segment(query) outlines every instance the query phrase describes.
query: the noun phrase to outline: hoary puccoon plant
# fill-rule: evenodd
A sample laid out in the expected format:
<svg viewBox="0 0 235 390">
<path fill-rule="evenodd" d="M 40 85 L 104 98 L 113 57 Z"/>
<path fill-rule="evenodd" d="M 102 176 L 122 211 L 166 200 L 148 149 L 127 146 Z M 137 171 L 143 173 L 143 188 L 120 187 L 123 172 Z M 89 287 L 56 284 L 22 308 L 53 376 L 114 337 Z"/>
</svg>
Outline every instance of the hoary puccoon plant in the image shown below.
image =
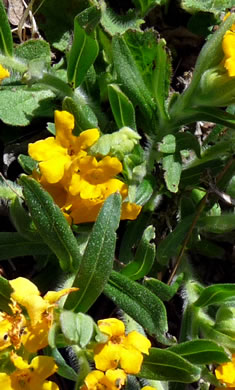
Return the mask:
<svg viewBox="0 0 235 390">
<path fill-rule="evenodd" d="M 93 0 L 80 2 L 74 22 L 74 34 L 56 44 L 41 38 L 14 44 L 5 8 L 0 0 L 0 92 L 2 128 L 16 131 L 31 124 L 40 131 L 26 134 L 28 149 L 17 157 L 23 172 L 15 182 L 1 176 L 0 193 L 3 204 L 7 205 L 14 231 L 0 233 L 0 260 L 25 258 L 30 264 L 31 280 L 21 275 L 10 279 L 0 276 L 0 387 L 4 390 L 53 390 L 64 389 L 99 390 L 182 389 L 193 383 L 195 388 L 235 388 L 235 284 L 212 284 L 206 286 L 194 276 L 196 272 L 189 260 L 192 252 L 222 258 L 225 250 L 214 242 L 217 235 L 225 241 L 235 227 L 232 196 L 235 192 L 234 182 L 235 76 L 235 14 L 221 13 L 220 24 L 209 36 L 198 57 L 191 80 L 182 93 L 175 92 L 170 83 L 172 75 L 171 58 L 166 43 L 154 29 L 141 28 L 144 18 L 157 1 L 135 1 L 135 12 L 122 20 L 102 1 Z M 195 125 L 203 121 L 215 123 L 213 129 L 201 144 L 194 133 Z M 184 303 L 178 310 L 178 318 L 171 319 L 168 301 L 175 302 L 176 293 Z M 162 212 L 166 205 L 171 211 L 164 219 Z M 178 323 L 179 331 L 172 332 L 172 322 Z M 50 56 L 56 47 L 58 55 Z"/>
</svg>

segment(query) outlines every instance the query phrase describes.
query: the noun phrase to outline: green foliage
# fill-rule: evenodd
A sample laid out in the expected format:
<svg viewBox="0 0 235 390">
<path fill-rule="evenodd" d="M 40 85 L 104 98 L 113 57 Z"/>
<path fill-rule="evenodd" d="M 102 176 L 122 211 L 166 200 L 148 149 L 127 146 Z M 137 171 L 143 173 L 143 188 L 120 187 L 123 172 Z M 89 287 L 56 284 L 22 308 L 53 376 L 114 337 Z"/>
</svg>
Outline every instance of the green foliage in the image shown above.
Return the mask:
<svg viewBox="0 0 235 390">
<path fill-rule="evenodd" d="M 0 0 L 0 49 L 1 53 L 7 56 L 12 56 L 13 52 L 13 40 L 10 27 L 5 9 L 4 4 L 2 0 Z"/>
<path fill-rule="evenodd" d="M 81 260 L 81 255 L 75 238 L 65 218 L 57 205 L 53 201 L 52 197 L 44 190 L 41 187 L 35 180 L 26 176 L 21 176 L 20 183 L 22 185 L 26 203 L 30 211 L 33 220 L 43 240 L 56 255 L 60 263 L 61 268 L 65 271 L 71 271 L 77 268 Z"/>
<path fill-rule="evenodd" d="M 200 1 L 194 0 L 181 0 L 181 6 L 188 12 L 193 13 L 201 11 L 205 12 L 209 12 L 217 14 L 220 12 L 224 11 L 228 8 L 230 8 L 234 5 L 233 0 L 198 0 Z"/>
<path fill-rule="evenodd" d="M 73 286 L 79 287 L 79 291 L 76 292 L 69 296 L 64 307 L 76 311 L 86 312 L 102 292 L 111 272 L 113 264 L 116 238 L 115 232 L 118 226 L 120 218 L 120 210 L 121 202 L 120 195 L 116 194 L 112 194 L 106 201 L 94 225 L 84 252 L 78 272 L 74 279 Z"/>
</svg>

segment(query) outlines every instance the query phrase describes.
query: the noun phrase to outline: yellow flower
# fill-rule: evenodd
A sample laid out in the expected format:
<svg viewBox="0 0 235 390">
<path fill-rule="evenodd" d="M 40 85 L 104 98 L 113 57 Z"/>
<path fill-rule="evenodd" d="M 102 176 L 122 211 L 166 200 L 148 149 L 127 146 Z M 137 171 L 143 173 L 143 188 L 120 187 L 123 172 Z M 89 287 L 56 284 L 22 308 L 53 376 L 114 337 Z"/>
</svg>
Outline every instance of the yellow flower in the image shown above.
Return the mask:
<svg viewBox="0 0 235 390">
<path fill-rule="evenodd" d="M 148 351 L 151 346 L 150 341 L 143 335 L 135 331 L 130 332 L 126 337 L 125 332 L 125 327 L 123 322 L 115 318 L 111 318 L 98 321 L 98 326 L 101 331 L 109 337 L 107 342 L 104 344 L 99 344 L 95 347 L 94 354 L 94 360 L 97 369 L 104 371 L 117 368 L 119 366 L 128 374 L 136 374 L 140 371 L 143 359 L 142 353 L 148 354 Z"/>
<path fill-rule="evenodd" d="M 224 67 L 227 69 L 229 77 L 234 77 L 235 75 L 235 32 L 233 31 L 227 30 L 223 38 L 222 45 L 222 46 L 225 57 L 224 58 Z"/>
<path fill-rule="evenodd" d="M 12 345 L 16 349 L 20 348 L 21 344 L 21 340 L 26 324 L 26 320 L 19 305 L 15 302 L 10 305 L 13 314 L 11 315 L 4 313 L 0 313 L 0 351 Z"/>
<path fill-rule="evenodd" d="M 143 386 L 145 387 L 141 388 L 141 390 L 155 390 L 157 389 L 151 386 Z"/>
<path fill-rule="evenodd" d="M 79 290 L 76 288 L 68 288 L 58 291 L 50 291 L 42 298 L 38 289 L 32 282 L 25 278 L 20 277 L 10 281 L 9 283 L 14 290 L 11 295 L 12 301 L 26 308 L 29 318 L 29 320 L 23 330 L 21 340 L 26 349 L 30 352 L 34 352 L 48 345 L 48 333 L 53 321 L 53 310 L 56 305 L 56 302 L 63 296 L 73 291 Z"/>
<path fill-rule="evenodd" d="M 86 384 L 81 387 L 81 390 L 117 390 L 121 388 L 125 383 L 126 379 L 126 375 L 124 371 L 120 369 L 116 369 L 116 370 L 109 369 L 104 373 L 100 371 L 96 370 L 93 371 L 89 373 L 86 377 L 84 381 L 85 383 Z"/>
<path fill-rule="evenodd" d="M 6 69 L 0 64 L 0 82 L 6 78 L 10 77 L 10 74 L 8 70 Z"/>
<path fill-rule="evenodd" d="M 28 147 L 28 153 L 34 160 L 39 161 L 39 168 L 42 175 L 49 184 L 57 183 L 63 179 L 65 174 L 76 169 L 77 162 L 81 156 L 85 156 L 87 154 L 85 150 L 95 143 L 98 139 L 100 135 L 98 129 L 90 129 L 83 132 L 78 137 L 73 135 L 72 132 L 74 128 L 74 119 L 73 115 L 66 111 L 55 111 L 55 119 L 56 137 L 49 137 L 43 140 L 40 140 L 34 143 L 30 143 Z"/>
<path fill-rule="evenodd" d="M 57 367 L 52 357 L 44 356 L 37 356 L 32 360 L 30 364 L 23 360 L 22 357 L 13 354 L 11 359 L 17 369 L 9 375 L 5 373 L 0 373 L 0 388 L 6 390 L 60 390 L 56 383 L 50 381 L 44 380 L 57 371 Z"/>
<path fill-rule="evenodd" d="M 216 377 L 221 383 L 226 385 L 230 389 L 234 387 L 235 389 L 235 354 L 232 355 L 232 360 L 231 362 L 227 362 L 222 364 L 216 368 L 215 373 Z"/>
</svg>

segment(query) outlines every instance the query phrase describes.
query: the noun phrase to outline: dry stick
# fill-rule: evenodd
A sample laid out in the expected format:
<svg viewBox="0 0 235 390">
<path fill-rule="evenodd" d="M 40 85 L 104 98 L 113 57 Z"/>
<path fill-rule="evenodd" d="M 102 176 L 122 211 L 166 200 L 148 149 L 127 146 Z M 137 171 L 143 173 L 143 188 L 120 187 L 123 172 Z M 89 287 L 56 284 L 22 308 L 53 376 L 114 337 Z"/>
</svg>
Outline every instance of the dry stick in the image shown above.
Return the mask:
<svg viewBox="0 0 235 390">
<path fill-rule="evenodd" d="M 174 267 L 170 277 L 167 283 L 169 285 L 170 285 L 182 260 L 186 247 L 191 237 L 193 230 L 197 223 L 201 213 L 204 208 L 205 205 L 209 195 L 210 191 L 207 191 L 207 192 L 200 202 L 197 212 L 190 228 L 183 242 L 183 243 L 182 247 L 178 256 Z M 216 178 L 216 184 L 218 184 L 223 177 L 234 161 L 234 157 L 232 157 L 228 162 L 222 171 Z"/>
</svg>

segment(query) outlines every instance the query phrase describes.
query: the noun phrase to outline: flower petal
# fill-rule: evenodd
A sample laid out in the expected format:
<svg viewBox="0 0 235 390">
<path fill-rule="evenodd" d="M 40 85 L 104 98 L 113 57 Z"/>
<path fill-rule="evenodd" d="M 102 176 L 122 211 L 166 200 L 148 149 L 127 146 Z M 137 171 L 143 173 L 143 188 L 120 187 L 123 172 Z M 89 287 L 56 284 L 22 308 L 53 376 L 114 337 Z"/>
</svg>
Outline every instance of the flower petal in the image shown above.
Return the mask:
<svg viewBox="0 0 235 390">
<path fill-rule="evenodd" d="M 121 220 L 129 219 L 130 220 L 135 220 L 141 211 L 142 208 L 143 207 L 134 203 L 124 202 L 122 205 Z"/>
<path fill-rule="evenodd" d="M 49 291 L 45 294 L 43 298 L 51 304 L 53 304 L 57 302 L 61 297 L 75 291 L 78 291 L 79 289 L 80 288 L 72 287 L 71 288 L 67 288 L 57 291 Z"/>
<path fill-rule="evenodd" d="M 44 161 L 40 163 L 39 164 L 40 171 L 45 178 L 47 182 L 52 184 L 58 182 L 63 178 L 65 169 L 65 165 L 70 163 L 71 161 L 70 157 L 67 155 L 56 154 L 53 158 L 49 159 L 51 160 Z"/>
<path fill-rule="evenodd" d="M 120 359 L 122 347 L 118 344 L 114 344 L 110 343 L 111 344 L 104 344 L 106 345 L 99 344 L 95 349 L 94 353 L 94 358 L 95 364 L 97 369 L 104 371 L 108 370 L 109 369 L 113 369 L 117 368 Z"/>
<path fill-rule="evenodd" d="M 6 390 L 13 390 L 13 389 L 11 385 L 11 381 L 10 376 L 9 376 L 5 373 L 0 373 L 0 388 Z"/>
<path fill-rule="evenodd" d="M 143 359 L 142 353 L 133 348 L 129 347 L 130 348 L 125 348 L 123 347 L 121 351 L 120 361 L 120 365 L 123 370 L 128 374 L 136 374 L 140 371 Z"/>
<path fill-rule="evenodd" d="M 56 141 L 62 146 L 66 149 L 69 149 L 71 144 L 72 139 L 74 136 L 72 135 L 72 131 L 74 128 L 74 116 L 70 113 L 66 111 L 60 111 L 56 110 L 54 114 L 54 118 L 56 130 Z"/>
<path fill-rule="evenodd" d="M 8 70 L 6 69 L 0 64 L 0 82 L 6 78 L 10 77 L 10 74 Z"/>
<path fill-rule="evenodd" d="M 66 155 L 67 153 L 66 149 L 62 147 L 59 143 L 57 143 L 54 137 L 49 137 L 45 139 L 37 141 L 33 143 L 29 143 L 28 148 L 28 153 L 34 160 L 39 161 L 44 161 L 51 160 L 54 156 L 55 155 Z"/>
<path fill-rule="evenodd" d="M 120 320 L 116 318 L 109 318 L 107 319 L 99 320 L 98 323 L 99 330 L 109 336 L 124 336 L 125 331 L 125 327 L 124 323 Z"/>
<path fill-rule="evenodd" d="M 146 354 L 150 354 L 148 352 L 151 346 L 151 342 L 143 335 L 136 331 L 132 331 L 126 336 L 125 341 L 125 345 L 130 345 L 139 351 Z"/>
</svg>

